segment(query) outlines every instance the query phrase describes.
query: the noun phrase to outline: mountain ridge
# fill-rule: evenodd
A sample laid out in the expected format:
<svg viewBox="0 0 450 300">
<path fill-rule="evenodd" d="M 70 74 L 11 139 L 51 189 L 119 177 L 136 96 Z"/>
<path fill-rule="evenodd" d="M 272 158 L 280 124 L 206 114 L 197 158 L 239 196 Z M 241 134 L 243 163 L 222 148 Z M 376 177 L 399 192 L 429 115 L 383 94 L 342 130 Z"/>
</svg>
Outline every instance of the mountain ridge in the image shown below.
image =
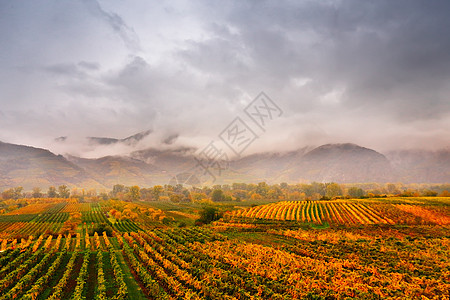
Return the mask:
<svg viewBox="0 0 450 300">
<path fill-rule="evenodd" d="M 214 184 L 221 184 L 235 182 L 254 182 L 265 181 L 273 183 L 284 182 L 329 182 L 346 183 L 379 182 L 430 183 L 450 183 L 450 151 L 446 149 L 435 151 L 421 151 L 403 150 L 393 151 L 383 154 L 372 149 L 349 143 L 343 143 L 300 148 L 294 151 L 282 152 L 262 152 L 231 160 L 228 169 L 223 171 Z M 168 150 L 149 148 L 132 152 L 127 156 L 107 156 L 88 159 L 69 155 L 65 156 L 55 154 L 46 149 L 29 146 L 5 143 L 0 141 L 0 189 L 19 185 L 29 190 L 35 186 L 45 188 L 51 185 L 65 184 L 72 187 L 93 188 L 110 188 L 117 183 L 146 187 L 158 184 L 168 184 L 172 177 L 189 170 L 196 164 L 195 155 L 196 149 L 187 147 Z"/>
</svg>

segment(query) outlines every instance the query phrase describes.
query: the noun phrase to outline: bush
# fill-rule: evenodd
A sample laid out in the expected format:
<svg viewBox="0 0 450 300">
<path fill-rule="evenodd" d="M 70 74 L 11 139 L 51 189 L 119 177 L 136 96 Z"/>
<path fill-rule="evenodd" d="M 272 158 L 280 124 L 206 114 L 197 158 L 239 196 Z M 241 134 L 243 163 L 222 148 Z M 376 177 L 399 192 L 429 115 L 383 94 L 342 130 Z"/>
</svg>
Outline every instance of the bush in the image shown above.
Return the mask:
<svg viewBox="0 0 450 300">
<path fill-rule="evenodd" d="M 200 216 L 200 218 L 194 223 L 197 225 L 208 224 L 212 222 L 221 218 L 222 216 L 215 207 L 206 207 L 201 211 Z"/>
<path fill-rule="evenodd" d="M 89 234 L 90 236 L 94 235 L 95 232 L 97 232 L 97 234 L 102 235 L 103 232 L 106 232 L 107 236 L 112 237 L 113 235 L 113 230 L 111 226 L 105 223 L 96 223 L 93 228 L 89 229 Z"/>
</svg>

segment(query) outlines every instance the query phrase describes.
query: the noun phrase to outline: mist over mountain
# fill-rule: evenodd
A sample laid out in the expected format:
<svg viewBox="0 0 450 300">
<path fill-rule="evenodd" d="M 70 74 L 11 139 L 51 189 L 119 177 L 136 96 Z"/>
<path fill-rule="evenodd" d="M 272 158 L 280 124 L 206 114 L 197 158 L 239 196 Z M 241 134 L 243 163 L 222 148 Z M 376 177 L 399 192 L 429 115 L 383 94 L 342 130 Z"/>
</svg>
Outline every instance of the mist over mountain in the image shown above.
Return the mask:
<svg viewBox="0 0 450 300">
<path fill-rule="evenodd" d="M 406 150 L 390 151 L 386 153 L 386 156 L 395 170 L 401 175 L 404 182 L 450 182 L 450 149 L 442 149 L 434 151 L 414 150 Z"/>
<path fill-rule="evenodd" d="M 400 150 L 382 154 L 374 150 L 348 143 L 342 144 L 327 144 L 317 147 L 306 147 L 287 152 L 264 152 L 231 159 L 228 168 L 222 171 L 215 182 L 207 181 L 201 184 L 222 184 L 236 182 L 261 182 L 276 183 L 285 182 L 292 183 L 316 181 L 321 182 L 354 183 L 374 182 L 433 183 L 450 183 L 450 152 L 447 148 L 438 151 Z M 44 149 L 0 142 L 0 188 L 23 186 L 27 191 L 37 186 L 43 188 L 65 184 L 71 187 L 108 189 L 117 183 L 147 187 L 159 184 L 168 184 L 172 178 L 179 174 L 189 172 L 196 164 L 198 157 L 197 149 L 185 147 L 172 149 L 162 149 L 150 148 L 131 152 L 127 155 L 106 156 L 97 158 L 83 158 L 71 155 L 64 157 Z"/>
<path fill-rule="evenodd" d="M 0 188 L 4 188 L 16 186 L 22 186 L 26 189 L 30 189 L 33 187 L 45 187 L 64 184 L 72 186 L 83 186 L 97 188 L 104 187 L 89 175 L 84 169 L 69 161 L 63 156 L 54 154 L 48 150 L 26 146 L 11 144 L 0 142 Z"/>
<path fill-rule="evenodd" d="M 109 145 L 118 143 L 122 143 L 126 145 L 134 146 L 143 139 L 149 135 L 152 131 L 153 130 L 147 130 L 125 138 L 121 139 L 112 138 L 104 137 L 87 137 L 88 140 L 91 145 L 99 144 L 100 145 Z"/>
<path fill-rule="evenodd" d="M 344 183 L 359 182 L 381 182 L 392 181 L 399 177 L 385 156 L 371 149 L 366 148 L 353 144 L 328 144 L 316 148 L 304 155 L 296 166 L 292 166 L 287 171 L 291 180 L 311 180 L 321 182 L 331 182 L 336 181 Z"/>
<path fill-rule="evenodd" d="M 105 187 L 111 187 L 117 183 L 123 183 L 130 185 L 149 186 L 149 183 L 156 182 L 163 182 L 164 180 L 159 169 L 153 165 L 143 162 L 143 161 L 123 156 L 108 156 L 96 159 L 88 159 L 70 156 L 66 158 L 71 162 L 84 170 L 90 178 L 100 183 Z"/>
<path fill-rule="evenodd" d="M 435 151 L 449 146 L 450 126 L 450 68 L 449 1 L 434 1 L 429 5 L 419 0 L 397 1 L 241 1 L 227 1 L 218 5 L 209 1 L 134 1 L 126 5 L 121 1 L 57 1 L 44 0 L 40 6 L 29 0 L 0 3 L 0 35 L 2 43 L 0 61 L 0 140 L 9 143 L 33 145 L 57 153 L 92 158 L 128 154 L 134 150 L 165 147 L 194 147 L 199 149 L 217 136 L 233 119 L 245 117 L 245 111 L 263 91 L 283 113 L 256 134 L 260 137 L 246 153 L 295 151 L 307 145 L 319 145 L 350 142 L 386 153 L 391 150 L 424 148 Z M 152 134 L 132 136 L 143 129 L 153 129 Z M 317 178 L 329 176 L 321 173 Z"/>
</svg>

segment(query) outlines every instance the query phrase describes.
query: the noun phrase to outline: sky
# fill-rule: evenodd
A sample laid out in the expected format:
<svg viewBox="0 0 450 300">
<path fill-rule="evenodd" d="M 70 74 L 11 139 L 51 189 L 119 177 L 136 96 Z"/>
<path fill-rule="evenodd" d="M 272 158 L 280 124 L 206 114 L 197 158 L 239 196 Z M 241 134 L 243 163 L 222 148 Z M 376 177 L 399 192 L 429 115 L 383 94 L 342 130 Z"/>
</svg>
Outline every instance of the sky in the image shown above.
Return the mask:
<svg viewBox="0 0 450 300">
<path fill-rule="evenodd" d="M 0 1 L 0 141 L 47 148 L 59 154 L 69 154 L 92 157 L 125 152 L 138 148 L 202 147 L 219 138 L 220 133 L 238 116 L 253 128 L 258 139 L 245 150 L 249 153 L 268 151 L 290 151 L 301 147 L 333 143 L 351 142 L 380 151 L 395 149 L 448 149 L 450 138 L 450 1 L 359 1 L 117 1 L 22 1 Z M 245 115 L 245 109 L 261 92 L 265 93 L 283 112 L 261 130 Z M 87 136 L 121 138 L 152 129 L 148 138 L 133 146 L 118 145 L 99 148 L 88 143 Z"/>
</svg>

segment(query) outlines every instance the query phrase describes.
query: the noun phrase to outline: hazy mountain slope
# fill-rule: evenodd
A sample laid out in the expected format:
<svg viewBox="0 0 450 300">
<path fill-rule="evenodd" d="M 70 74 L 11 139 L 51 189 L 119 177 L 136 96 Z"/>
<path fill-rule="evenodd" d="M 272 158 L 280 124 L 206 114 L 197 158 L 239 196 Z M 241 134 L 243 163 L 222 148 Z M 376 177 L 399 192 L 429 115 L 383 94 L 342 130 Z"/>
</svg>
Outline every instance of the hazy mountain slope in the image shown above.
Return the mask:
<svg viewBox="0 0 450 300">
<path fill-rule="evenodd" d="M 450 182 L 450 150 L 446 149 L 437 151 L 428 151 L 412 150 L 394 151 L 388 152 L 386 155 L 391 162 L 394 168 L 398 171 L 399 175 L 403 182 L 408 183 L 441 183 Z"/>
<path fill-rule="evenodd" d="M 288 181 L 301 181 L 336 182 L 340 183 L 363 182 L 388 182 L 396 178 L 396 172 L 392 167 L 390 163 L 385 156 L 373 150 L 369 149 L 353 144 L 328 144 L 316 148 L 302 156 L 299 162 L 290 166 L 286 171 L 290 180 Z"/>
<path fill-rule="evenodd" d="M 270 183 L 283 182 L 291 183 L 316 181 L 321 182 L 355 183 L 370 182 L 394 182 L 443 183 L 450 182 L 450 150 L 432 151 L 391 151 L 385 156 L 373 150 L 353 144 L 328 144 L 315 148 L 306 148 L 284 153 L 258 153 L 230 161 L 230 168 L 217 177 L 215 184 L 238 182 L 251 182 L 266 181 Z M 87 159 L 71 156 L 66 158 L 52 153 L 48 150 L 0 142 L 0 189 L 16 186 L 23 186 L 27 191 L 36 186 L 46 189 L 49 186 L 63 184 L 85 188 L 110 188 L 117 183 L 147 187 L 159 184 L 168 184 L 172 176 L 189 171 L 196 164 L 194 148 L 184 148 L 168 150 L 149 149 L 132 152 L 129 156 L 110 156 L 94 159 Z"/>
<path fill-rule="evenodd" d="M 87 186 L 100 188 L 103 186 L 91 178 L 83 169 L 72 163 L 62 156 L 54 154 L 47 150 L 43 149 L 0 142 L 0 189 L 16 186 L 22 186 L 27 190 L 37 187 L 46 188 L 51 185 L 55 186 L 65 184 L 76 186 Z"/>
<path fill-rule="evenodd" d="M 184 148 L 165 150 L 160 150 L 152 148 L 147 149 L 133 152 L 129 155 L 133 158 L 140 160 L 158 167 L 162 171 L 164 171 L 176 175 L 177 173 L 184 172 L 188 170 L 196 164 L 195 157 L 194 159 L 195 149 L 193 148 Z"/>
<path fill-rule="evenodd" d="M 283 176 L 284 171 L 292 166 L 295 166 L 308 151 L 315 148 L 306 147 L 293 151 L 282 153 L 260 153 L 254 154 L 235 160 L 230 163 L 230 169 L 234 171 L 236 176 L 242 176 L 245 178 L 252 178 L 253 182 L 258 181 L 272 181 L 279 182 Z"/>
<path fill-rule="evenodd" d="M 96 159 L 87 159 L 71 156 L 67 156 L 70 161 L 84 169 L 92 178 L 108 187 L 112 187 L 113 185 L 118 183 L 126 185 L 138 185 L 142 187 L 148 187 L 168 180 L 166 175 L 158 168 L 152 165 L 139 160 L 127 157 L 117 156 L 109 156 Z"/>
</svg>

